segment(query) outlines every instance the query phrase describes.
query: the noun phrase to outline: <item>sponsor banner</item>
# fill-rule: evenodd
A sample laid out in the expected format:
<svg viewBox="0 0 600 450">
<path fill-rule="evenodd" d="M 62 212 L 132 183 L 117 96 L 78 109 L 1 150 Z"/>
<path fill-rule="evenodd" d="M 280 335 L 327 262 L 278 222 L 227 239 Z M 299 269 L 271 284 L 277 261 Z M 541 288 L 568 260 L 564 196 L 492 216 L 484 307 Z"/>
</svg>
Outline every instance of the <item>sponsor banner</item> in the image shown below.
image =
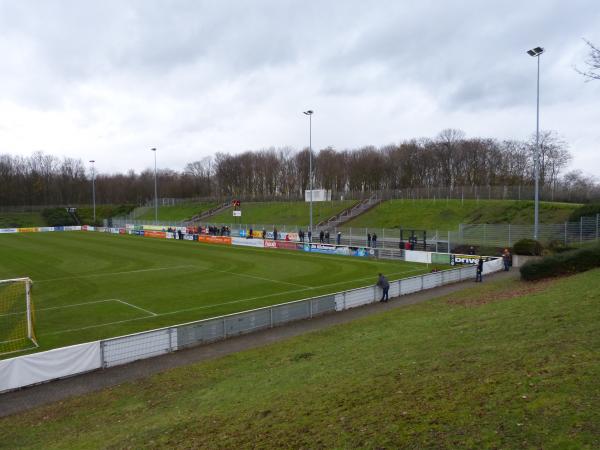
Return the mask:
<svg viewBox="0 0 600 450">
<path fill-rule="evenodd" d="M 232 244 L 232 238 L 228 237 L 221 236 L 201 235 L 198 236 L 198 241 L 201 242 L 217 244 L 221 244 L 230 245 Z"/>
<path fill-rule="evenodd" d="M 284 241 L 276 241 L 276 247 L 278 248 L 292 250 L 302 250 L 303 246 L 294 242 Z"/>
<path fill-rule="evenodd" d="M 119 234 L 127 234 L 127 230 L 124 228 L 120 228 L 119 230 Z"/>
<path fill-rule="evenodd" d="M 450 265 L 467 265 L 478 264 L 480 257 L 481 256 L 475 255 L 452 254 L 450 257 Z"/>
<path fill-rule="evenodd" d="M 308 251 L 312 252 L 328 254 L 335 254 L 336 252 L 336 246 L 327 244 L 310 244 L 309 249 Z"/>
<path fill-rule="evenodd" d="M 118 228 L 110 228 L 110 233 L 115 234 L 120 234 L 120 229 Z"/>
<path fill-rule="evenodd" d="M 54 227 L 39 227 L 38 230 L 40 232 L 50 232 L 54 231 Z"/>
<path fill-rule="evenodd" d="M 104 227 L 97 227 L 96 226 L 95 231 L 100 232 L 105 232 L 106 230 L 106 228 Z"/>
<path fill-rule="evenodd" d="M 165 235 L 167 239 L 176 239 L 176 237 L 175 233 L 168 232 L 167 231 Z"/>
<path fill-rule="evenodd" d="M 195 236 L 191 234 L 185 234 L 183 237 L 184 240 L 186 240 L 190 241 L 197 240 L 197 236 L 196 239 L 195 238 Z"/>
<path fill-rule="evenodd" d="M 276 241 L 268 240 L 264 240 L 264 247 L 267 248 L 277 248 L 277 243 Z"/>
<path fill-rule="evenodd" d="M 0 229 L 0 233 L 17 233 L 20 231 L 16 228 L 7 228 L 3 229 Z"/>
<path fill-rule="evenodd" d="M 158 238 L 162 238 L 162 239 L 166 238 L 166 233 L 161 231 L 143 230 L 143 236 L 145 237 Z"/>
<path fill-rule="evenodd" d="M 255 239 L 239 238 L 233 237 L 235 238 L 231 238 L 231 243 L 234 245 L 242 246 L 255 247 L 264 247 L 264 240 L 260 239 Z"/>
<path fill-rule="evenodd" d="M 427 263 L 431 263 L 431 252 L 418 251 L 410 250 L 405 250 L 405 261 L 410 262 Z"/>
<path fill-rule="evenodd" d="M 164 227 L 160 225 L 144 225 L 141 227 L 145 230 L 156 231 L 164 231 Z"/>
<path fill-rule="evenodd" d="M 241 217 L 242 215 L 242 211 L 240 210 L 234 210 L 233 213 L 233 217 Z"/>
<path fill-rule="evenodd" d="M 92 226 L 85 226 L 85 230 L 88 231 L 96 231 L 96 227 Z"/>
<path fill-rule="evenodd" d="M 450 264 L 451 256 L 450 254 L 440 253 L 432 253 L 431 258 L 431 262 L 434 264 Z"/>
<path fill-rule="evenodd" d="M 36 227 L 28 227 L 24 228 L 20 228 L 17 230 L 21 233 L 32 232 L 38 232 L 38 228 Z"/>
<path fill-rule="evenodd" d="M 349 248 L 344 246 L 339 246 L 341 247 L 336 247 L 335 252 L 336 254 L 341 255 L 347 256 L 350 255 L 350 250 Z"/>
<path fill-rule="evenodd" d="M 351 256 L 360 257 L 365 257 L 374 256 L 374 253 L 375 255 L 374 249 L 361 247 L 349 247 L 349 253 Z"/>
<path fill-rule="evenodd" d="M 294 232 L 288 232 L 290 233 L 286 233 L 286 235 L 283 239 L 290 241 L 299 241 L 299 237 L 298 233 Z"/>
<path fill-rule="evenodd" d="M 62 226 L 55 226 L 54 229 L 54 231 L 64 231 L 64 227 Z"/>
</svg>

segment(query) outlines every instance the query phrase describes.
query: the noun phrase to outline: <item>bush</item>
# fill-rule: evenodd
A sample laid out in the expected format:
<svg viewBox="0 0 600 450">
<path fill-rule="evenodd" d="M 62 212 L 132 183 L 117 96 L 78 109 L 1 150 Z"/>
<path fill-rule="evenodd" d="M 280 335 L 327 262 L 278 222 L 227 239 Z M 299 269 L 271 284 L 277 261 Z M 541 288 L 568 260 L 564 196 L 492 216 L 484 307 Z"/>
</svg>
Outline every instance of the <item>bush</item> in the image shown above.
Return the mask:
<svg viewBox="0 0 600 450">
<path fill-rule="evenodd" d="M 522 279 L 529 281 L 537 280 L 549 277 L 583 272 L 600 266 L 600 245 L 593 245 L 595 246 L 565 252 L 550 256 L 545 257 L 541 260 L 528 262 L 521 267 L 520 271 Z"/>
<path fill-rule="evenodd" d="M 539 256 L 542 254 L 543 248 L 541 244 L 537 241 L 533 239 L 522 239 L 515 243 L 513 247 L 514 254 L 522 255 Z"/>
<path fill-rule="evenodd" d="M 565 244 L 564 241 L 558 240 L 553 240 L 548 243 L 547 248 L 551 253 L 561 253 L 572 250 L 576 249 L 576 247 L 570 246 Z"/>
<path fill-rule="evenodd" d="M 580 207 L 573 211 L 569 217 L 569 221 L 574 222 L 579 221 L 581 217 L 592 216 L 596 216 L 596 214 L 600 214 L 600 203 L 593 203 L 585 205 Z"/>
<path fill-rule="evenodd" d="M 65 208 L 47 208 L 42 211 L 42 215 L 46 221 L 49 226 L 65 226 L 76 225 L 76 223 L 72 216 L 67 212 Z"/>
</svg>

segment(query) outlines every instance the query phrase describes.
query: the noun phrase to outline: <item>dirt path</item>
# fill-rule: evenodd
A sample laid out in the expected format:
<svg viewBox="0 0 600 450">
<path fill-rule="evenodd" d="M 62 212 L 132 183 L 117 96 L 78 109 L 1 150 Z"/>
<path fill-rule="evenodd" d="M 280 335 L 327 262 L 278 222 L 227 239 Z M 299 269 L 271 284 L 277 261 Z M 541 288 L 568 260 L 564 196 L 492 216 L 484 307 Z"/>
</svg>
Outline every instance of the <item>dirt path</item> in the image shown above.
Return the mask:
<svg viewBox="0 0 600 450">
<path fill-rule="evenodd" d="M 236 337 L 124 365 L 80 375 L 30 387 L 0 395 L 0 417 L 10 415 L 50 403 L 99 390 L 126 382 L 144 378 L 156 373 L 170 369 L 224 356 L 233 353 L 265 345 L 291 337 L 323 329 L 334 325 L 346 323 L 373 314 L 421 302 L 474 286 L 471 280 L 390 299 L 389 303 L 377 303 L 336 313 L 329 314 L 311 319 L 291 323 L 286 325 Z M 508 273 L 502 272 L 486 277 L 485 279 L 517 278 L 518 272 L 514 270 Z"/>
</svg>

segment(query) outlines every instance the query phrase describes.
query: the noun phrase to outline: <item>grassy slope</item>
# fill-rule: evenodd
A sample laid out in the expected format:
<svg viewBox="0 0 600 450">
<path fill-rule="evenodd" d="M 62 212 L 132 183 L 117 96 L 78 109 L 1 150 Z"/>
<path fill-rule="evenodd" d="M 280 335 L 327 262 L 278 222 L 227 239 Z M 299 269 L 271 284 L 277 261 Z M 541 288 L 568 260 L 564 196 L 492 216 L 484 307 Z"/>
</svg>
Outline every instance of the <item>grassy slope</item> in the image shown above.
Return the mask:
<svg viewBox="0 0 600 450">
<path fill-rule="evenodd" d="M 385 313 L 265 347 L 186 367 L 0 420 L 0 442 L 8 448 L 144 447 L 263 448 L 595 448 L 600 432 L 599 388 L 600 370 L 599 297 L 600 269 L 566 279 L 536 285 L 492 283 L 447 297 Z"/>
<path fill-rule="evenodd" d="M 401 227 L 433 230 L 437 229 L 441 230 L 456 229 L 460 223 L 499 223 L 528 224 L 533 222 L 534 207 L 532 201 L 494 200 L 465 200 L 463 205 L 460 200 L 415 200 L 390 200 L 344 225 L 350 227 L 373 227 L 396 228 Z M 540 223 L 561 223 L 565 221 L 573 210 L 577 209 L 578 204 L 540 202 Z"/>
<path fill-rule="evenodd" d="M 267 225 L 271 224 L 278 225 L 295 225 L 306 226 L 309 222 L 309 203 L 303 202 L 248 202 L 241 205 L 242 214 L 241 223 Z M 331 202 L 313 202 L 313 224 L 329 218 L 355 203 L 354 201 L 335 201 Z M 232 211 L 229 210 L 208 219 L 211 223 L 233 223 Z"/>
<path fill-rule="evenodd" d="M 169 221 L 180 222 L 189 219 L 195 215 L 217 206 L 217 202 L 203 202 L 199 203 L 185 203 L 173 206 L 159 206 L 158 216 L 160 221 Z M 154 220 L 155 215 L 153 207 L 144 214 L 137 218 L 137 220 Z"/>
<path fill-rule="evenodd" d="M 374 283 L 378 272 L 383 271 L 394 280 L 428 271 L 427 266 L 420 264 L 313 254 L 303 252 L 220 246 L 187 241 L 162 240 L 132 236 L 77 232 L 59 233 L 32 233 L 0 236 L 0 279 L 28 276 L 34 280 L 33 295 L 36 312 L 36 329 L 42 350 L 59 346 L 119 335 L 310 297 Z M 140 310 L 111 299 L 117 299 L 155 313 L 154 317 Z M 82 303 L 77 307 L 55 308 Z M 0 326 L 0 342 L 5 331 Z"/>
<path fill-rule="evenodd" d="M 0 228 L 32 227 L 46 226 L 46 222 L 40 212 L 0 212 Z"/>
</svg>

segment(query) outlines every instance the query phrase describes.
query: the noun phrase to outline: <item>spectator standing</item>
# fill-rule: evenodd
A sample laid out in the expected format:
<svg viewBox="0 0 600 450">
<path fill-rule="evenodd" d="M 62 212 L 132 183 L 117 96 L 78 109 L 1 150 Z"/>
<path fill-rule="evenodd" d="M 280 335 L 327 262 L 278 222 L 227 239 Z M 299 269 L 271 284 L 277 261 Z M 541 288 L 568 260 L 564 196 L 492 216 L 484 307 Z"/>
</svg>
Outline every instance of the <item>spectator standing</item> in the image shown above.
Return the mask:
<svg viewBox="0 0 600 450">
<path fill-rule="evenodd" d="M 483 258 L 480 257 L 477 264 L 476 275 L 476 282 L 482 282 L 483 262 Z"/>
<path fill-rule="evenodd" d="M 337 235 L 337 239 L 336 241 L 337 245 L 341 245 L 341 232 L 338 232 Z"/>
<path fill-rule="evenodd" d="M 381 273 L 379 273 L 379 278 L 377 283 L 378 284 L 376 285 L 382 289 L 382 297 L 380 301 L 381 302 L 387 302 L 389 299 L 389 288 L 390 286 L 388 281 L 386 277 Z"/>
<path fill-rule="evenodd" d="M 319 234 L 319 242 L 322 243 L 324 242 L 324 232 L 322 229 Z"/>
<path fill-rule="evenodd" d="M 326 231 L 325 234 L 325 240 L 328 245 L 330 242 L 330 235 L 329 231 Z"/>
<path fill-rule="evenodd" d="M 367 247 L 371 247 L 372 239 L 372 237 L 370 233 L 368 233 L 367 236 Z"/>
<path fill-rule="evenodd" d="M 372 236 L 372 244 L 373 248 L 377 248 L 377 236 L 374 232 Z"/>
<path fill-rule="evenodd" d="M 308 232 L 308 242 L 311 243 L 312 241 L 312 232 L 310 229 Z"/>
<path fill-rule="evenodd" d="M 509 248 L 505 248 L 502 256 L 503 260 L 504 267 L 504 271 L 509 271 L 510 269 L 511 259 L 511 255 L 509 250 L 507 249 Z"/>
</svg>

